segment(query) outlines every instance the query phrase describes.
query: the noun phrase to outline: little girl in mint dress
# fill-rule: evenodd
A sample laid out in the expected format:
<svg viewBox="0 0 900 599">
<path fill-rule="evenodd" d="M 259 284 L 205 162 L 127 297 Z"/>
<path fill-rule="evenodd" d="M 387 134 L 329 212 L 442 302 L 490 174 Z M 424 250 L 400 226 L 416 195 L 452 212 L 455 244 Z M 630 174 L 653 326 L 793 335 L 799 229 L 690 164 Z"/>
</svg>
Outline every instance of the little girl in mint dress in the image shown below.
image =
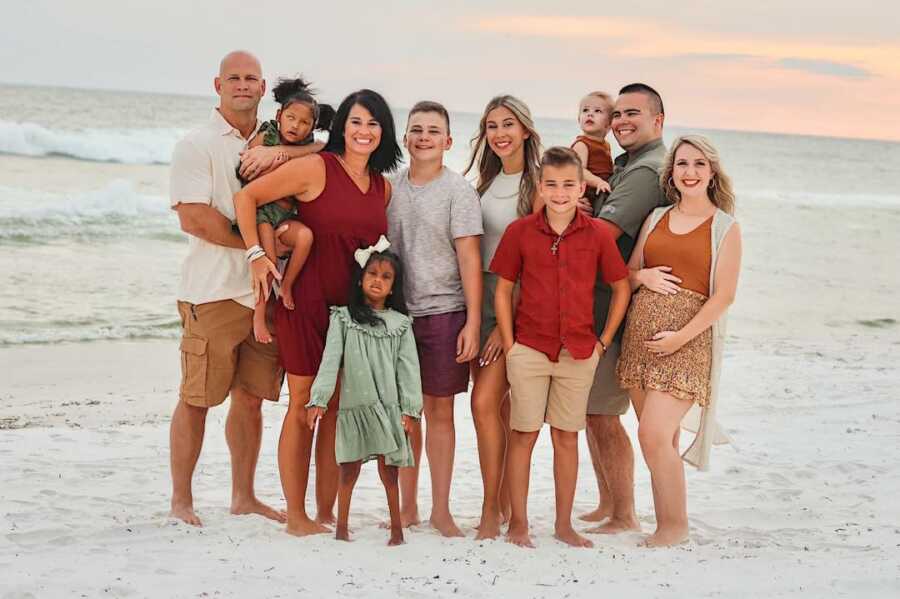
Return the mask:
<svg viewBox="0 0 900 599">
<path fill-rule="evenodd" d="M 311 390 L 311 397 L 308 405 L 308 423 L 312 428 L 327 408 L 340 372 L 341 382 L 335 448 L 336 458 L 341 467 L 336 538 L 349 541 L 347 524 L 351 494 L 363 462 L 377 458 L 381 478 L 386 490 L 391 518 L 391 546 L 403 542 L 399 513 L 398 467 L 408 467 L 416 465 L 407 434 L 413 420 L 421 417 L 422 395 L 418 357 L 412 329 L 412 318 L 407 315 L 403 292 L 403 271 L 398 256 L 386 250 L 389 244 L 383 236 L 376 245 L 356 252 L 356 258 L 362 267 L 354 281 L 348 306 L 332 307 L 323 358 Z"/>
</svg>

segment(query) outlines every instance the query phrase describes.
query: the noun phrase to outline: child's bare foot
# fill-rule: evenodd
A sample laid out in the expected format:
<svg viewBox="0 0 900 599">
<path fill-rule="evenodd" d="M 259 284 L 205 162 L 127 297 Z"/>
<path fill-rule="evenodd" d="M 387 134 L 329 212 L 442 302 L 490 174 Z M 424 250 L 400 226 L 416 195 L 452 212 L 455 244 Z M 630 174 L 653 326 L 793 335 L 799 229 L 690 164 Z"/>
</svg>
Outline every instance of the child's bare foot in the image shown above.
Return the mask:
<svg viewBox="0 0 900 599">
<path fill-rule="evenodd" d="M 590 528 L 585 531 L 590 534 L 618 534 L 623 532 L 636 531 L 641 531 L 640 525 L 636 518 L 632 517 L 628 519 L 613 518 L 604 523 L 594 527 Z"/>
<path fill-rule="evenodd" d="M 337 525 L 335 533 L 335 540 L 345 541 L 349 542 L 351 540 L 347 526 L 343 525 Z"/>
<path fill-rule="evenodd" d="M 476 528 L 478 532 L 475 537 L 476 540 L 495 539 L 500 535 L 500 527 L 501 525 L 499 513 L 483 513 L 481 520 Z"/>
<path fill-rule="evenodd" d="M 267 344 L 272 342 L 272 337 L 267 325 L 264 310 L 259 314 L 254 313 L 253 322 L 253 328 L 254 336 L 257 342 Z"/>
<path fill-rule="evenodd" d="M 316 534 L 322 534 L 330 532 L 329 528 L 308 518 L 306 515 L 295 517 L 288 516 L 288 520 L 286 530 L 287 533 L 295 536 L 306 536 Z"/>
<path fill-rule="evenodd" d="M 689 539 L 689 531 L 687 527 L 669 528 L 657 529 L 654 533 L 643 540 L 638 546 L 651 548 L 658 547 L 669 547 L 682 544 L 687 543 Z"/>
<path fill-rule="evenodd" d="M 263 503 L 254 497 L 247 501 L 233 501 L 231 508 L 231 515 L 239 515 L 256 514 L 278 522 L 283 523 L 287 521 L 287 515 L 285 511 L 275 509 Z"/>
<path fill-rule="evenodd" d="M 290 310 L 294 310 L 295 304 L 293 299 L 291 285 L 283 283 L 281 286 L 281 296 L 282 302 L 286 309 Z"/>
<path fill-rule="evenodd" d="M 608 509 L 601 505 L 596 509 L 578 516 L 578 519 L 587 522 L 601 522 L 612 516 L 612 510 Z"/>
<path fill-rule="evenodd" d="M 446 516 L 438 516 L 432 515 L 429 520 L 430 525 L 438 531 L 443 537 L 461 537 L 465 536 L 455 523 L 451 515 L 447 514 Z"/>
<path fill-rule="evenodd" d="M 201 521 L 195 513 L 191 503 L 177 503 L 173 502 L 169 516 L 175 518 L 193 526 L 201 527 L 202 525 Z"/>
<path fill-rule="evenodd" d="M 577 533 L 571 526 L 563 528 L 557 528 L 554 537 L 559 540 L 569 545 L 574 547 L 589 548 L 593 547 L 593 542 Z"/>
<path fill-rule="evenodd" d="M 529 534 L 527 525 L 521 526 L 515 526 L 511 524 L 507 532 L 506 539 L 509 543 L 522 547 L 529 548 L 533 548 L 535 547 Z"/>
<path fill-rule="evenodd" d="M 328 526 L 329 525 L 335 525 L 336 520 L 333 514 L 329 513 L 327 514 L 317 514 L 315 521 L 320 524 Z"/>
<path fill-rule="evenodd" d="M 421 520 L 416 507 L 414 509 L 407 511 L 401 511 L 400 518 L 402 528 L 409 528 L 413 526 L 417 526 L 421 524 Z M 388 521 L 384 521 L 379 524 L 380 528 L 387 530 L 391 528 L 391 524 L 389 520 Z"/>
<path fill-rule="evenodd" d="M 395 546 L 400 545 L 405 543 L 402 527 L 395 527 L 391 529 L 391 533 L 390 538 L 387 544 L 389 546 Z"/>
</svg>

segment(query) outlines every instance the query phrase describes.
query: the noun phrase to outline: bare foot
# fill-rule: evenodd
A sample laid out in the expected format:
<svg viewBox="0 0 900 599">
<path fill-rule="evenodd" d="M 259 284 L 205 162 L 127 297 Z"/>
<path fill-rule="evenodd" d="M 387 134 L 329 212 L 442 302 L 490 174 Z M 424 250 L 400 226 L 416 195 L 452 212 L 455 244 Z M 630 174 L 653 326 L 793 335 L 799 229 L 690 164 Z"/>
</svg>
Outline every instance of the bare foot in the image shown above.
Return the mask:
<svg viewBox="0 0 900 599">
<path fill-rule="evenodd" d="M 173 502 L 169 516 L 180 520 L 190 525 L 200 527 L 202 526 L 201 521 L 194 511 L 191 503 L 181 503 L 177 504 Z"/>
<path fill-rule="evenodd" d="M 316 534 L 321 534 L 330 532 L 329 528 L 308 518 L 304 515 L 301 517 L 291 518 L 289 515 L 286 531 L 289 534 L 296 536 L 306 536 Z"/>
<path fill-rule="evenodd" d="M 442 517 L 435 517 L 433 514 L 429 520 L 430 525 L 438 531 L 443 537 L 465 537 L 463 533 L 455 523 L 452 517 L 449 515 Z"/>
<path fill-rule="evenodd" d="M 349 542 L 351 540 L 347 526 L 338 525 L 336 528 L 335 537 L 336 540 L 345 541 Z"/>
<path fill-rule="evenodd" d="M 641 529 L 640 525 L 636 518 L 630 520 L 612 519 L 600 525 L 590 528 L 585 531 L 590 534 L 618 534 L 624 532 L 635 531 L 639 532 Z"/>
<path fill-rule="evenodd" d="M 391 528 L 391 533 L 390 538 L 387 544 L 389 546 L 395 546 L 400 545 L 405 543 L 402 527 L 395 528 Z"/>
<path fill-rule="evenodd" d="M 593 542 L 579 534 L 571 527 L 561 529 L 557 529 L 554 535 L 556 539 L 574 547 L 587 548 L 593 547 Z"/>
<path fill-rule="evenodd" d="M 612 516 L 612 510 L 601 506 L 596 509 L 586 513 L 582 514 L 577 517 L 580 520 L 588 522 L 601 522 Z"/>
<path fill-rule="evenodd" d="M 333 514 L 318 514 L 315 519 L 316 522 L 323 525 L 330 526 L 336 524 L 336 520 Z"/>
<path fill-rule="evenodd" d="M 257 514 L 278 522 L 283 523 L 287 521 L 287 515 L 285 511 L 275 509 L 261 502 L 257 498 L 253 498 L 247 501 L 236 501 L 232 503 L 231 510 L 231 515 L 238 515 Z"/>
<path fill-rule="evenodd" d="M 535 547 L 529 534 L 527 525 L 523 527 L 513 526 L 511 524 L 506 536 L 506 541 L 517 546 L 528 548 L 535 548 Z"/>
<path fill-rule="evenodd" d="M 511 518 L 511 503 L 507 503 L 501 506 L 500 515 L 500 524 L 503 525 L 508 524 Z"/>
<path fill-rule="evenodd" d="M 401 516 L 401 524 L 402 528 L 409 528 L 413 526 L 417 526 L 421 524 L 421 520 L 418 513 L 417 509 L 407 512 L 401 511 L 400 518 Z M 386 530 L 391 528 L 391 524 L 389 520 L 380 523 L 379 527 Z"/>
<path fill-rule="evenodd" d="M 283 282 L 280 290 L 282 302 L 286 309 L 290 310 L 294 310 L 295 304 L 293 299 L 291 286 Z"/>
<path fill-rule="evenodd" d="M 689 532 L 687 528 L 676 528 L 658 529 L 651 535 L 645 538 L 638 546 L 651 548 L 658 547 L 669 547 L 687 543 L 689 539 Z"/>
<path fill-rule="evenodd" d="M 254 313 L 253 322 L 253 327 L 254 337 L 257 342 L 267 344 L 272 342 L 272 337 L 267 325 L 265 315 L 261 314 L 258 316 Z"/>
<path fill-rule="evenodd" d="M 494 539 L 500 536 L 500 518 L 499 514 L 494 514 L 490 515 L 482 514 L 482 519 L 476 527 L 477 531 L 475 538 L 477 540 Z"/>
</svg>

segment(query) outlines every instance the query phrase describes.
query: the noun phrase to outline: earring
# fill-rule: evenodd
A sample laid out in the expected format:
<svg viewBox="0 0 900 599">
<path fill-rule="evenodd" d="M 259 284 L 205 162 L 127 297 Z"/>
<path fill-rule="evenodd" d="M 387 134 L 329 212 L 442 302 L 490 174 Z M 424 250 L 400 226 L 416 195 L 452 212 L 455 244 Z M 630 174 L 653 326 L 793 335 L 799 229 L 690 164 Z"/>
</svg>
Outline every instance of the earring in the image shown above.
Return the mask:
<svg viewBox="0 0 900 599">
<path fill-rule="evenodd" d="M 667 181 L 667 182 L 670 187 L 674 187 L 674 182 L 672 177 L 670 176 Z"/>
<path fill-rule="evenodd" d="M 716 179 L 714 178 L 712 178 L 708 187 L 710 188 L 708 189 L 715 190 L 716 188 Z"/>
</svg>

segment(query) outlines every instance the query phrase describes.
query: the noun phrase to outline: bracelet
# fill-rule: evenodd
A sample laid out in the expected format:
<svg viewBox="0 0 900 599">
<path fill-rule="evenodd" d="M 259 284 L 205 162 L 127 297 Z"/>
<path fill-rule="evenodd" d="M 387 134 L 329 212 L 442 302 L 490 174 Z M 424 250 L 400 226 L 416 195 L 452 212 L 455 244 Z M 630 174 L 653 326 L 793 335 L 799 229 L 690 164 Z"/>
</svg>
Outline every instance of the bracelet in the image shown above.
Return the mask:
<svg viewBox="0 0 900 599">
<path fill-rule="evenodd" d="M 602 340 L 598 338 L 598 342 L 602 348 L 604 353 L 606 353 L 608 349 L 608 347 Z"/>
<path fill-rule="evenodd" d="M 263 257 L 266 255 L 265 250 L 258 246 L 259 245 L 255 245 L 247 250 L 246 257 L 247 262 L 251 263 L 261 257 Z"/>
<path fill-rule="evenodd" d="M 262 249 L 258 244 L 250 247 L 245 251 L 245 257 L 248 259 L 253 254 Z"/>
</svg>

